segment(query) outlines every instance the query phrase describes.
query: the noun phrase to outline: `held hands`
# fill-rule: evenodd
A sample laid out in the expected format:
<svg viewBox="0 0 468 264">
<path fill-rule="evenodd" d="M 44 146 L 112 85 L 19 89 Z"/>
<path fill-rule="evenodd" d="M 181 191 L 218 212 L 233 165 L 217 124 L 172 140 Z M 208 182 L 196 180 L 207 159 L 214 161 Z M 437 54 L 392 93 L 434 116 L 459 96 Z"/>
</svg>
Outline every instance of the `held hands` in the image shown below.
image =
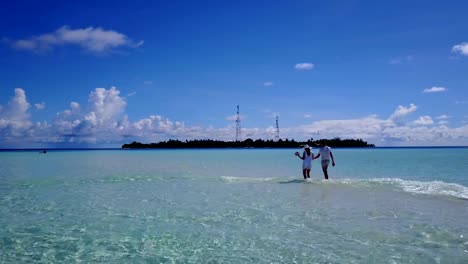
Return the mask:
<svg viewBox="0 0 468 264">
<path fill-rule="evenodd" d="M 332 164 L 333 168 L 335 166 L 335 162 L 333 160 Z"/>
</svg>

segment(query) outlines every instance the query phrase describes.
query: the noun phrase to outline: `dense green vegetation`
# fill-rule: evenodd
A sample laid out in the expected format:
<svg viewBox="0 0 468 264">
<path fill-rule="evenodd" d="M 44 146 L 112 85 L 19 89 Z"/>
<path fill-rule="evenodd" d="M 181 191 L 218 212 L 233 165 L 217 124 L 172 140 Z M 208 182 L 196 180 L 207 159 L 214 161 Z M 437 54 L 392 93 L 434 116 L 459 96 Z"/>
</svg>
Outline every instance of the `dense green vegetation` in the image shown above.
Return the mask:
<svg viewBox="0 0 468 264">
<path fill-rule="evenodd" d="M 300 142 L 293 140 L 295 139 L 289 140 L 288 139 L 275 141 L 271 140 L 264 140 L 260 139 L 254 140 L 249 138 L 243 141 L 234 141 L 204 140 L 185 140 L 187 141 L 173 140 L 163 141 L 156 143 L 152 143 L 146 144 L 138 142 L 134 142 L 122 145 L 122 148 L 136 149 L 153 148 L 295 148 L 300 147 L 306 144 L 315 147 L 319 146 L 321 142 L 325 142 L 329 147 L 374 147 L 374 144 L 369 144 L 361 139 L 339 139 L 341 138 L 315 140 L 311 139 L 306 141 Z"/>
</svg>

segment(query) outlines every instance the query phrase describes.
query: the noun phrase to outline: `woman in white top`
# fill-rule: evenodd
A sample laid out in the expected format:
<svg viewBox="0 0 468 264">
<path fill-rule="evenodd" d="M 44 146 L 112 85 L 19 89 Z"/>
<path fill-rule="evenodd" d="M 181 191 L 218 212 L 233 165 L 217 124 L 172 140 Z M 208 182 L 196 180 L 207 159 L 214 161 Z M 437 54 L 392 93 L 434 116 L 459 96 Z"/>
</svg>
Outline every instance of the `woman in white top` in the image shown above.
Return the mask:
<svg viewBox="0 0 468 264">
<path fill-rule="evenodd" d="M 304 146 L 304 151 L 301 157 L 299 154 L 299 152 L 296 152 L 295 155 L 299 157 L 299 158 L 303 160 L 302 168 L 303 172 L 303 176 L 305 180 L 309 178 L 310 178 L 310 173 L 312 160 L 314 159 L 314 155 L 311 151 L 310 147 L 307 145 Z"/>
</svg>

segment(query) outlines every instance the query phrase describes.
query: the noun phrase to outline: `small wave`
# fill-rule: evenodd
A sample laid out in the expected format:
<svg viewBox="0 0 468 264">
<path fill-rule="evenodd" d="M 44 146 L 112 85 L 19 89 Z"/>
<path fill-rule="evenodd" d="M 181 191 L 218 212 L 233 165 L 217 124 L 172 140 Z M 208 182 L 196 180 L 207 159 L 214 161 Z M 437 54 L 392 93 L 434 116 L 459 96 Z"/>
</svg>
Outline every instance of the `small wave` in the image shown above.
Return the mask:
<svg viewBox="0 0 468 264">
<path fill-rule="evenodd" d="M 356 185 L 354 184 L 375 185 L 387 185 L 394 186 L 403 190 L 410 193 L 433 195 L 449 196 L 468 200 L 468 187 L 464 186 L 460 184 L 452 183 L 448 183 L 441 181 L 435 181 L 425 182 L 421 181 L 405 180 L 398 178 L 373 178 L 371 179 L 354 179 L 332 180 L 335 182 Z"/>
<path fill-rule="evenodd" d="M 220 177 L 222 181 L 233 183 L 252 183 L 271 182 L 277 182 L 282 179 L 279 178 L 269 177 L 256 178 L 248 177 L 242 177 L 226 176 L 222 176 Z"/>
<path fill-rule="evenodd" d="M 382 178 L 360 179 L 351 179 L 346 179 L 314 180 L 305 183 L 315 183 L 317 185 L 345 185 L 365 187 L 369 188 L 376 187 L 381 187 L 388 186 L 402 190 L 406 192 L 417 194 L 421 194 L 453 197 L 468 200 L 468 187 L 464 186 L 460 184 L 443 182 L 444 181 L 430 181 L 426 182 L 422 181 L 406 180 L 398 178 Z M 273 177 L 245 177 L 225 176 L 221 176 L 219 180 L 230 183 L 304 183 L 302 179 L 295 178 Z"/>
</svg>

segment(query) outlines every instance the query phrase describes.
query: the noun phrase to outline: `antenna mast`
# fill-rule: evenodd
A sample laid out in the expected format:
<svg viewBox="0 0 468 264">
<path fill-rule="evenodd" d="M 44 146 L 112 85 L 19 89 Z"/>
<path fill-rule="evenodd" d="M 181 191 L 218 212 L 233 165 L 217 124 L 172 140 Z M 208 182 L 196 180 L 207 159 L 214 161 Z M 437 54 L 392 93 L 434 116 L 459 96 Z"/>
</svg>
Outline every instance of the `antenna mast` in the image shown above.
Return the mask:
<svg viewBox="0 0 468 264">
<path fill-rule="evenodd" d="M 241 135 L 240 117 L 239 110 L 239 105 L 237 105 L 237 110 L 236 127 L 236 142 L 240 141 Z"/>
<path fill-rule="evenodd" d="M 276 130 L 275 137 L 275 141 L 279 141 L 280 137 L 280 133 L 278 121 L 278 116 L 276 116 Z"/>
</svg>

